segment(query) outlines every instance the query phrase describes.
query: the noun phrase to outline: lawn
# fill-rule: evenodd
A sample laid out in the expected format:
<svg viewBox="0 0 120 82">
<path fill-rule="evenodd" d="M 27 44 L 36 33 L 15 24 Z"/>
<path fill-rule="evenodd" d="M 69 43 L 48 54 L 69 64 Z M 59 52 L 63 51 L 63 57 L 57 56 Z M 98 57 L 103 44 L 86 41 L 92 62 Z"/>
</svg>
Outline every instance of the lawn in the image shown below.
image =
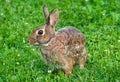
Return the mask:
<svg viewBox="0 0 120 82">
<path fill-rule="evenodd" d="M 0 0 L 0 82 L 120 82 L 120 0 Z M 49 67 L 45 65 L 45 64 L 39 52 L 39 47 L 30 45 L 26 40 L 33 28 L 37 27 L 45 22 L 42 10 L 42 4 L 46 4 L 50 11 L 51 10 L 58 7 L 60 15 L 59 17 L 59 21 L 55 27 L 56 31 L 61 28 L 65 26 L 73 26 L 82 31 L 84 34 L 86 42 L 87 52 L 88 55 L 84 69 L 79 69 L 79 67 L 78 66 L 74 66 L 73 70 L 69 77 L 66 77 L 62 71 L 53 73 L 48 73 Z"/>
</svg>

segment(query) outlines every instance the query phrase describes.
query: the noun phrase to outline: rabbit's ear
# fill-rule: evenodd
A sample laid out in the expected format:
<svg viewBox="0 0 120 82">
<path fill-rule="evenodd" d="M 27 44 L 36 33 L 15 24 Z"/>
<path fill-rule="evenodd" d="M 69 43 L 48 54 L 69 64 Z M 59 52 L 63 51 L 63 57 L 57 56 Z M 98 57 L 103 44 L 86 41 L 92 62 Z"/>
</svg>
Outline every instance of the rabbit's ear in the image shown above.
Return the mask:
<svg viewBox="0 0 120 82">
<path fill-rule="evenodd" d="M 43 5 L 43 10 L 46 21 L 47 22 L 48 22 L 49 12 L 46 6 L 47 5 Z"/>
<path fill-rule="evenodd" d="M 59 14 L 58 9 L 54 9 L 50 15 L 48 21 L 49 19 L 49 24 L 54 27 L 58 20 Z"/>
</svg>

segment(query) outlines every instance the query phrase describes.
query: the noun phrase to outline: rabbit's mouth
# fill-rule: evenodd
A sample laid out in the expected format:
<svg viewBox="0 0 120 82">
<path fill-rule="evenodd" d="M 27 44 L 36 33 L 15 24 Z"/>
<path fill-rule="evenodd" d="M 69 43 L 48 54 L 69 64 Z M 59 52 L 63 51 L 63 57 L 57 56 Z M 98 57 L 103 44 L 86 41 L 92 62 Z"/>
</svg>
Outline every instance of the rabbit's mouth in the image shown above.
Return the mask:
<svg viewBox="0 0 120 82">
<path fill-rule="evenodd" d="M 49 45 L 49 41 L 48 43 L 40 43 L 36 42 L 36 43 L 30 45 L 37 46 L 48 46 Z"/>
</svg>

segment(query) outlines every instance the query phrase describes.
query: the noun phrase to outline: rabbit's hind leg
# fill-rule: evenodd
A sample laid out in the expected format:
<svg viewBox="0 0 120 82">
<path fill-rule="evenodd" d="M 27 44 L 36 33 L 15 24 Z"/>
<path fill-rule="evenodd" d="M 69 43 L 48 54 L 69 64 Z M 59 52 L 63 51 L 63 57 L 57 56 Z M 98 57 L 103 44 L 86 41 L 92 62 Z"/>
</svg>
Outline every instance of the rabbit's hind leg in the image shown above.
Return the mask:
<svg viewBox="0 0 120 82">
<path fill-rule="evenodd" d="M 82 52 L 82 54 L 81 52 L 78 60 L 78 61 L 80 68 L 84 68 L 86 58 L 87 54 L 86 53 L 86 49 L 84 48 Z"/>
<path fill-rule="evenodd" d="M 64 72 L 67 77 L 72 71 L 73 65 L 73 60 L 71 58 L 67 58 L 67 61 L 65 61 L 65 65 L 63 69 Z"/>
</svg>

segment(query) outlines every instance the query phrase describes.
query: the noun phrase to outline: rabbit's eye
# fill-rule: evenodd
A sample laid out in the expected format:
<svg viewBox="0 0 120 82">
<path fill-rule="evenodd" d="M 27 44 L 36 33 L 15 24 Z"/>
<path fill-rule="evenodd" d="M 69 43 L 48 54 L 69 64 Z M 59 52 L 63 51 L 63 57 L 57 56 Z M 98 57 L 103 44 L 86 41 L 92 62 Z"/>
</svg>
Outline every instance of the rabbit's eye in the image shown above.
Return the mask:
<svg viewBox="0 0 120 82">
<path fill-rule="evenodd" d="M 43 33 L 43 30 L 39 30 L 38 33 L 40 35 L 44 34 Z"/>
</svg>

